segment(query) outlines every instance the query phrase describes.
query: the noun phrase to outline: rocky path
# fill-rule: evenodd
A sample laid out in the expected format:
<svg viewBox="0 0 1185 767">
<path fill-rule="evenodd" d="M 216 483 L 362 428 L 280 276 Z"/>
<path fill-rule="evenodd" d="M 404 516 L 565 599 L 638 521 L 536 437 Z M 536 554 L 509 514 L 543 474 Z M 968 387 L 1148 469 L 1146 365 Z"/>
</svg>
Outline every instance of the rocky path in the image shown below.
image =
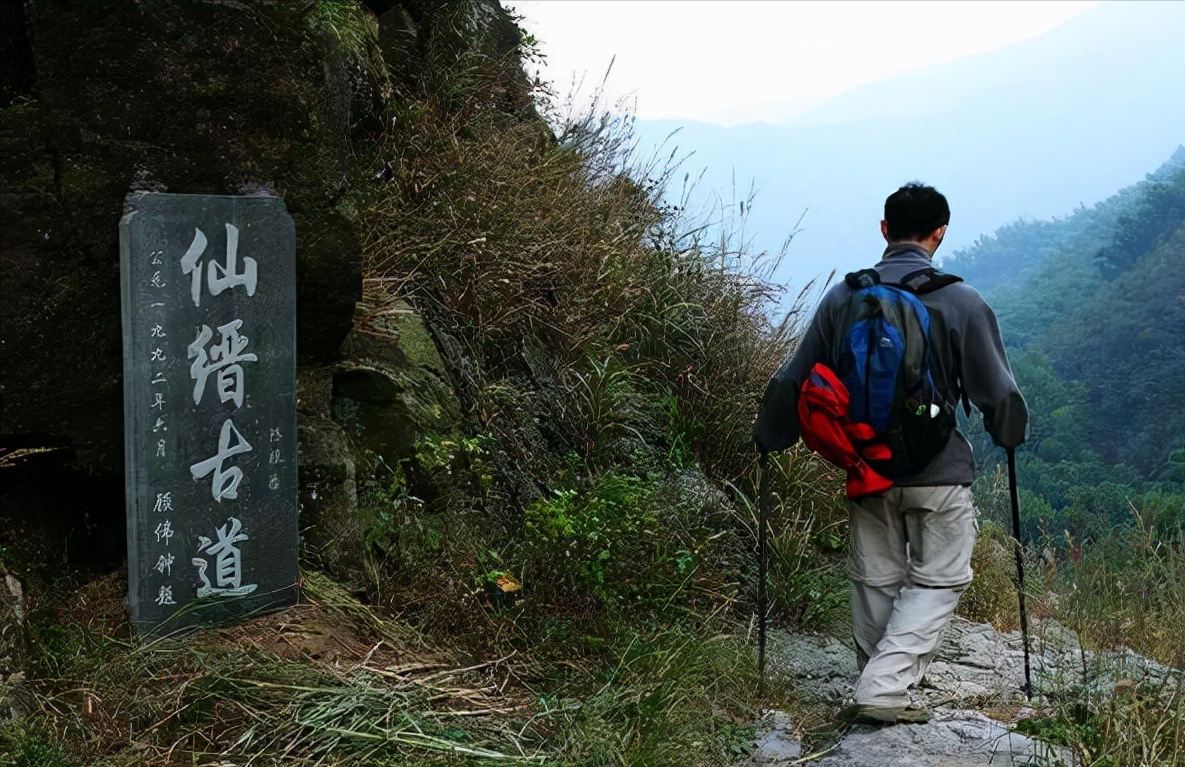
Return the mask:
<svg viewBox="0 0 1185 767">
<path fill-rule="evenodd" d="M 939 709 L 928 724 L 885 727 L 855 726 L 838 743 L 812 758 L 802 753 L 801 745 L 786 728 L 789 722 L 772 720 L 770 729 L 761 734 L 749 764 L 755 767 L 785 767 L 806 763 L 820 767 L 1014 767 L 1058 764 L 1055 749 L 1017 733 L 977 711 L 954 709 Z"/>
<path fill-rule="evenodd" d="M 956 619 L 949 628 L 915 699 L 935 710 L 929 724 L 882 727 L 854 726 L 839 741 L 822 753 L 805 755 L 791 719 L 782 712 L 770 712 L 748 763 L 752 767 L 789 767 L 800 763 L 818 767 L 1011 767 L 1068 764 L 1072 761 L 1059 749 L 1013 732 L 1007 723 L 990 718 L 984 711 L 1011 712 L 1014 719 L 1032 714 L 1020 689 L 1024 679 L 1022 642 L 1018 633 L 1000 634 L 987 625 Z M 1031 664 L 1036 696 L 1079 688 L 1085 678 L 1096 691 L 1111 691 L 1121 679 L 1167 675 L 1167 669 L 1137 655 L 1108 654 L 1105 664 L 1093 654 L 1081 652 L 1071 632 L 1052 621 L 1036 622 L 1031 633 Z M 771 632 L 767 668 L 803 695 L 838 709 L 851 693 L 857 673 L 852 647 L 839 639 Z"/>
</svg>

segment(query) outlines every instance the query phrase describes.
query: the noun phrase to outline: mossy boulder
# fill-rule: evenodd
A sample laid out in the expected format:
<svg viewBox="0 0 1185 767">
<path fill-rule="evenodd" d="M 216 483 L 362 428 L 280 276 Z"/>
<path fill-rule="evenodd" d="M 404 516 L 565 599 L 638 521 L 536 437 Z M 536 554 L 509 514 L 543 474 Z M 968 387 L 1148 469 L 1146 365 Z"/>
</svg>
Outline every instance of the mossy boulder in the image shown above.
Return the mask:
<svg viewBox="0 0 1185 767">
<path fill-rule="evenodd" d="M 411 306 L 403 301 L 395 301 L 358 324 L 342 344 L 343 359 L 333 379 L 333 418 L 343 426 L 360 450 L 373 455 L 392 468 L 416 458 L 419 443 L 426 438 L 452 434 L 463 429 L 462 409 L 449 380 L 444 363 L 426 326 Z M 437 494 L 431 487 L 420 487 L 419 491 L 431 495 Z"/>
</svg>

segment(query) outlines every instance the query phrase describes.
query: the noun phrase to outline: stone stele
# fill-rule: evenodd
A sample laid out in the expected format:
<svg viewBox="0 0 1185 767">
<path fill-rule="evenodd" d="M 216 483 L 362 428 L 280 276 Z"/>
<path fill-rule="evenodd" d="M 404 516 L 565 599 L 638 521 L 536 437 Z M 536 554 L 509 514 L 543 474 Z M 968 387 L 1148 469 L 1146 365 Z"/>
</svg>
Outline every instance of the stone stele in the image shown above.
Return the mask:
<svg viewBox="0 0 1185 767">
<path fill-rule="evenodd" d="M 129 605 L 137 635 L 160 634 L 198 625 L 224 621 L 295 602 L 297 594 L 297 464 L 295 400 L 295 228 L 282 200 L 276 197 L 136 193 L 128 196 L 120 230 L 123 336 Z"/>
</svg>

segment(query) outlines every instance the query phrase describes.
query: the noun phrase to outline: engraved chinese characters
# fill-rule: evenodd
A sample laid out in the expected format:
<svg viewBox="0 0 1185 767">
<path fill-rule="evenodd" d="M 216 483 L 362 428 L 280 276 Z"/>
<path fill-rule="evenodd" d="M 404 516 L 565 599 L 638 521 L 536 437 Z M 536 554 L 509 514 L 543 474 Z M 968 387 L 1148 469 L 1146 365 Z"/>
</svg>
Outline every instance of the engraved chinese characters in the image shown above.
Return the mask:
<svg viewBox="0 0 1185 767">
<path fill-rule="evenodd" d="M 233 617 L 267 607 L 291 603 L 296 596 L 295 297 L 293 223 L 278 198 L 139 194 L 130 196 L 121 229 L 123 291 L 129 566 L 129 599 L 137 632 L 166 630 Z"/>
<path fill-rule="evenodd" d="M 249 594 L 257 588 L 256 584 L 242 585 L 241 552 L 234 544 L 249 539 L 246 534 L 241 533 L 241 522 L 233 517 L 228 522 L 217 530 L 217 543 L 204 536 L 200 537 L 199 552 L 215 556 L 215 584 L 211 584 L 206 572 L 209 562 L 206 558 L 195 558 L 191 561 L 198 569 L 198 574 L 203 584 L 196 593 L 199 598 L 213 595 L 234 596 Z M 232 528 L 227 532 L 228 524 Z"/>
<path fill-rule="evenodd" d="M 237 319 L 218 328 L 222 340 L 207 353 L 206 347 L 212 336 L 209 326 L 203 325 L 196 339 L 188 348 L 188 356 L 195 359 L 190 369 L 190 375 L 195 381 L 193 396 L 194 404 L 200 404 L 205 388 L 206 380 L 211 372 L 216 372 L 216 386 L 220 400 L 224 402 L 231 398 L 241 408 L 243 397 L 243 380 L 244 372 L 240 362 L 257 361 L 256 354 L 243 353 L 249 342 L 248 338 L 239 334 L 238 329 L 243 323 Z"/>
</svg>

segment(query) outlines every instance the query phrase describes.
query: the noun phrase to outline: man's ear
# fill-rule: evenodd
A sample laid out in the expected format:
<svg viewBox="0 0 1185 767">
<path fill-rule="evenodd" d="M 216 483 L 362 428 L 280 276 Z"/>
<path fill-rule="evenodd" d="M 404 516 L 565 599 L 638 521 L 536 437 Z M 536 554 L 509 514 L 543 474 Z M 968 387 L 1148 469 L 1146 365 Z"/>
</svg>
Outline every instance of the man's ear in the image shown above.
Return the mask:
<svg viewBox="0 0 1185 767">
<path fill-rule="evenodd" d="M 922 241 L 922 245 L 933 254 L 941 244 L 944 238 L 948 226 L 944 225 L 937 228 L 933 231 Z"/>
<path fill-rule="evenodd" d="M 887 225 L 887 222 L 884 220 L 880 220 L 880 230 L 882 235 L 886 242 L 891 242 Z"/>
</svg>

